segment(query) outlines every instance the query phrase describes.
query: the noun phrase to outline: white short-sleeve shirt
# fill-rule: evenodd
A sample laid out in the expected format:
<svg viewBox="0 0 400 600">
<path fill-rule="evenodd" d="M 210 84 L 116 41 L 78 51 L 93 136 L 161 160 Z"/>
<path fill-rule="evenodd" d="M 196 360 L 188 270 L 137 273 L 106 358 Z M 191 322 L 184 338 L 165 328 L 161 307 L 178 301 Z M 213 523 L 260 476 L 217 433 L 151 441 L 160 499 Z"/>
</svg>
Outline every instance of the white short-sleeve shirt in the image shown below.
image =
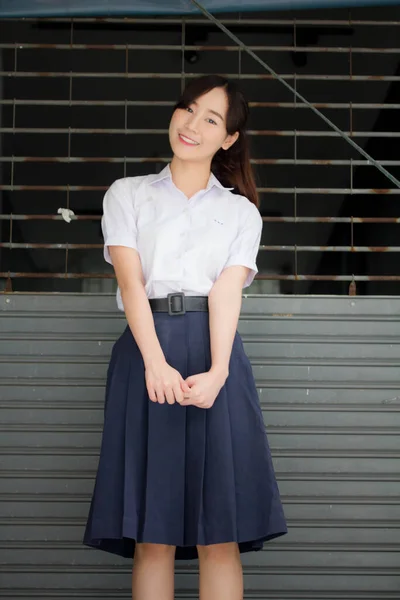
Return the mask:
<svg viewBox="0 0 400 600">
<path fill-rule="evenodd" d="M 257 272 L 256 260 L 262 231 L 262 219 L 256 206 L 245 197 L 232 193 L 232 188 L 225 188 L 212 173 L 206 187 L 189 199 L 173 184 L 169 164 L 157 175 L 129 177 L 116 180 L 105 193 L 103 204 L 102 228 L 104 239 L 104 259 L 112 265 L 108 246 L 116 245 L 129 247 L 138 250 L 145 280 L 145 288 L 148 298 L 164 297 L 173 292 L 183 292 L 187 295 L 208 295 L 215 281 L 226 267 L 236 265 L 248 267 L 250 271 L 243 287 L 249 286 Z M 119 288 L 117 294 L 117 305 L 120 310 L 124 310 Z"/>
</svg>

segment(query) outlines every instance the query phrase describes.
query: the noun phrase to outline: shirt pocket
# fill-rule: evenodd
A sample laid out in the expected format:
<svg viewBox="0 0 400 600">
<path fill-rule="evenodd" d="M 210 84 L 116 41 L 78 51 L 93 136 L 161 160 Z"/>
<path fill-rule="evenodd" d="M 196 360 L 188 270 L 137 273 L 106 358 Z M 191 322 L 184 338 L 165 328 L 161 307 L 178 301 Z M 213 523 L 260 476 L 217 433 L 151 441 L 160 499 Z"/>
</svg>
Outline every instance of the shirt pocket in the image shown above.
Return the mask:
<svg viewBox="0 0 400 600">
<path fill-rule="evenodd" d="M 225 247 L 229 247 L 231 240 L 231 235 L 230 231 L 229 224 L 226 219 L 225 219 L 219 215 L 214 216 L 209 216 L 205 219 L 204 224 L 204 231 L 207 242 L 209 244 L 213 247 L 217 247 L 221 248 Z"/>
<path fill-rule="evenodd" d="M 209 216 L 204 219 L 201 227 L 197 228 L 197 233 L 195 245 L 198 256 L 197 266 L 204 268 L 206 275 L 214 282 L 221 272 L 228 258 L 231 241 L 227 225 L 220 217 Z"/>
</svg>

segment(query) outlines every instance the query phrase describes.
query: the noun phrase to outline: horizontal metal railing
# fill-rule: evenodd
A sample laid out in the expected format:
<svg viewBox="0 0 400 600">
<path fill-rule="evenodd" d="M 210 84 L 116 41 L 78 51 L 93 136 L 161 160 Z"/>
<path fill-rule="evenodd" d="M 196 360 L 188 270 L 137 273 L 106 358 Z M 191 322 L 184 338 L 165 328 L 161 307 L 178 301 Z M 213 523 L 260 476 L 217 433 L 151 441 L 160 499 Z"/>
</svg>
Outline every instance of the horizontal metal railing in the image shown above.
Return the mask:
<svg viewBox="0 0 400 600">
<path fill-rule="evenodd" d="M 119 164 L 130 163 L 134 164 L 170 162 L 171 158 L 135 157 L 70 157 L 66 156 L 62 157 L 20 156 L 0 156 L 0 162 L 11 163 L 104 163 L 114 163 Z M 260 158 L 258 159 L 251 159 L 251 164 L 258 165 L 293 165 L 304 166 L 308 165 L 323 166 L 351 166 L 355 167 L 364 166 L 371 166 L 367 160 L 325 159 L 294 159 L 296 158 L 274 159 Z M 400 160 L 381 160 L 379 163 L 385 166 L 400 166 Z"/>
<path fill-rule="evenodd" d="M 46 134 L 92 134 L 117 135 L 121 134 L 132 135 L 167 135 L 168 129 L 140 128 L 81 128 L 71 127 L 67 128 L 63 127 L 57 128 L 50 127 L 46 128 L 7 127 L 0 127 L 0 133 L 5 133 Z M 257 136 L 274 137 L 278 136 L 287 137 L 333 137 L 340 138 L 340 135 L 334 131 L 304 130 L 250 130 L 246 133 L 251 136 Z M 346 134 L 352 137 L 365 138 L 395 138 L 400 137 L 400 131 L 376 131 L 372 132 L 366 131 L 345 131 Z"/>
<path fill-rule="evenodd" d="M 304 188 L 262 187 L 257 188 L 259 193 L 291 194 L 324 195 L 345 195 L 349 194 L 356 195 L 400 195 L 400 189 L 396 188 Z M 21 185 L 12 184 L 8 185 L 1 185 L 0 190 L 7 191 L 43 191 L 47 192 L 51 191 L 66 192 L 106 191 L 107 186 L 73 185 Z"/>
<path fill-rule="evenodd" d="M 117 72 L 102 72 L 55 71 L 51 72 L 41 71 L 0 71 L 0 77 L 31 78 L 64 78 L 73 79 L 78 78 L 91 79 L 102 78 L 109 79 L 155 79 L 159 80 L 166 79 L 168 80 L 173 79 L 182 80 L 182 74 L 178 73 L 166 73 L 121 71 Z M 337 82 L 342 81 L 365 82 L 369 81 L 382 82 L 394 82 L 400 81 L 400 76 L 390 75 L 356 75 L 348 74 L 344 75 L 340 74 L 329 75 L 325 74 L 318 75 L 314 74 L 297 75 L 288 73 L 290 74 L 282 74 L 281 78 L 288 81 L 333 81 Z M 270 74 L 253 74 L 221 73 L 222 76 L 231 79 L 250 80 L 266 80 L 275 81 L 275 77 Z M 184 76 L 188 79 L 208 74 L 206 73 L 188 73 Z"/>
<path fill-rule="evenodd" d="M 115 107 L 122 106 L 133 107 L 131 106 L 139 107 L 166 106 L 173 107 L 176 103 L 172 101 L 160 101 L 148 100 L 144 101 L 124 100 L 63 100 L 23 99 L 0 99 L 0 105 L 11 106 L 64 106 L 68 107 L 79 106 L 106 106 Z M 400 109 L 400 103 L 360 103 L 344 102 L 332 103 L 319 102 L 310 104 L 317 108 L 325 108 L 343 110 L 369 110 Z M 259 102 L 249 101 L 250 108 L 285 108 L 308 109 L 308 106 L 300 102 Z"/>
<path fill-rule="evenodd" d="M 262 251 L 321 252 L 400 252 L 400 247 L 380 246 L 369 247 L 355 246 L 312 246 L 290 245 L 261 245 L 259 249 Z M 104 244 L 88 244 L 66 243 L 57 243 L 53 244 L 41 243 L 27 243 L 5 242 L 0 242 L 0 248 L 18 249 L 48 249 L 52 250 L 75 249 L 102 249 Z"/>
<path fill-rule="evenodd" d="M 93 50 L 108 51 L 136 51 L 140 50 L 151 51 L 182 51 L 182 44 L 177 44 L 173 45 L 151 44 L 79 44 L 75 43 L 71 44 L 45 44 L 23 43 L 0 43 L 0 49 L 29 50 L 39 49 L 60 50 Z M 248 49 L 259 52 L 293 52 L 324 53 L 355 54 L 359 53 L 364 54 L 400 54 L 400 48 L 343 46 L 339 47 L 325 46 L 277 45 L 248 45 Z M 187 44 L 183 47 L 185 51 L 212 51 L 240 52 L 242 50 L 238 46 L 220 45 L 193 45 Z M 239 74 L 233 75 L 234 77 L 242 76 Z M 190 78 L 190 73 L 185 75 Z"/>
<path fill-rule="evenodd" d="M 261 273 L 256 276 L 257 280 L 274 281 L 314 281 L 337 282 L 400 282 L 400 275 L 318 275 L 307 275 L 295 274 L 289 275 L 283 274 L 271 274 Z M 4 279 L 8 282 L 5 289 L 6 292 L 12 291 L 11 282 L 12 279 L 106 279 L 115 279 L 115 275 L 111 273 L 103 273 L 83 272 L 75 273 L 67 271 L 63 273 L 35 272 L 21 272 L 5 271 L 0 273 L 0 277 Z"/>
<path fill-rule="evenodd" d="M 252 18 L 239 16 L 238 18 L 226 18 L 222 17 L 220 20 L 224 25 L 233 26 L 243 26 L 247 25 L 256 26 L 266 26 L 264 25 L 297 27 L 302 26 L 340 26 L 338 27 L 355 26 L 359 27 L 366 26 L 380 26 L 385 27 L 400 26 L 400 21 L 392 20 L 352 19 L 350 10 L 348 19 L 303 19 L 289 17 L 284 19 L 264 18 Z M 136 24 L 163 25 L 164 27 L 170 25 L 182 25 L 182 21 L 188 24 L 206 25 L 210 24 L 208 19 L 196 17 L 188 16 L 175 18 L 171 17 L 92 17 L 76 17 L 72 18 L 66 17 L 45 17 L 40 20 L 44 22 L 51 23 L 84 24 L 88 23 L 95 24 L 106 23 L 125 24 L 132 25 Z M 37 22 L 37 18 L 24 18 L 24 22 Z M 19 21 L 20 19 L 11 18 L 6 21 Z"/>
<path fill-rule="evenodd" d="M 313 217 L 291 216 L 262 216 L 263 222 L 276 223 L 331 223 L 354 224 L 400 224 L 400 217 L 385 217 L 381 218 L 371 217 L 323 217 L 319 216 Z M 61 215 L 41 214 L 0 214 L 0 220 L 12 222 L 13 221 L 45 220 L 62 221 L 63 217 Z M 97 215 L 75 215 L 71 216 L 71 221 L 80 220 L 101 220 L 101 216 Z"/>
</svg>

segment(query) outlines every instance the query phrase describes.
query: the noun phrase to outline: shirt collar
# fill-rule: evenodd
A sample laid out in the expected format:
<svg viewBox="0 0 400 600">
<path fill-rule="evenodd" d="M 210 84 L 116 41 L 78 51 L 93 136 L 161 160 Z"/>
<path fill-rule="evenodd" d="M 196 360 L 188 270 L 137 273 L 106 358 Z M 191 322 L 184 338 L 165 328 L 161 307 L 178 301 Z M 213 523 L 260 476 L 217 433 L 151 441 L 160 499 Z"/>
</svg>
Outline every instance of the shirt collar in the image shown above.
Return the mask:
<svg viewBox="0 0 400 600">
<path fill-rule="evenodd" d="M 172 177 L 169 163 L 162 171 L 158 174 L 150 175 L 150 182 L 149 180 L 150 185 L 156 183 L 165 179 L 168 179 L 172 181 Z M 211 173 L 206 189 L 207 191 L 215 186 L 221 189 L 230 191 L 234 189 L 233 187 L 226 187 L 222 185 L 222 184 L 213 173 Z"/>
</svg>

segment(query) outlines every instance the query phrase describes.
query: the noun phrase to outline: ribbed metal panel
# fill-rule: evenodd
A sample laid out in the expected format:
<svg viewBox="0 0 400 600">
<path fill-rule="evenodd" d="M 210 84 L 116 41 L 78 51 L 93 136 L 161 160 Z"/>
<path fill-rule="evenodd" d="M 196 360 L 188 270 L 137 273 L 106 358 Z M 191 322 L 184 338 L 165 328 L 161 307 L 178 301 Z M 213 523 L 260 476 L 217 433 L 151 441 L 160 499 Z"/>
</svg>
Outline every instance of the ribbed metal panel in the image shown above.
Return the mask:
<svg viewBox="0 0 400 600">
<path fill-rule="evenodd" d="M 240 327 L 256 376 L 275 465 L 289 525 L 289 535 L 268 544 L 263 552 L 244 555 L 246 598 L 261 600 L 382 600 L 400 598 L 400 443 L 400 298 L 251 296 L 245 298 Z M 113 295 L 0 295 L 0 452 L 0 595 L 2 599 L 129 599 L 131 563 L 80 545 L 97 463 L 102 423 L 105 376 L 111 348 L 125 324 L 123 315 L 117 311 Z M 177 564 L 177 599 L 197 599 L 197 563 Z"/>
</svg>

